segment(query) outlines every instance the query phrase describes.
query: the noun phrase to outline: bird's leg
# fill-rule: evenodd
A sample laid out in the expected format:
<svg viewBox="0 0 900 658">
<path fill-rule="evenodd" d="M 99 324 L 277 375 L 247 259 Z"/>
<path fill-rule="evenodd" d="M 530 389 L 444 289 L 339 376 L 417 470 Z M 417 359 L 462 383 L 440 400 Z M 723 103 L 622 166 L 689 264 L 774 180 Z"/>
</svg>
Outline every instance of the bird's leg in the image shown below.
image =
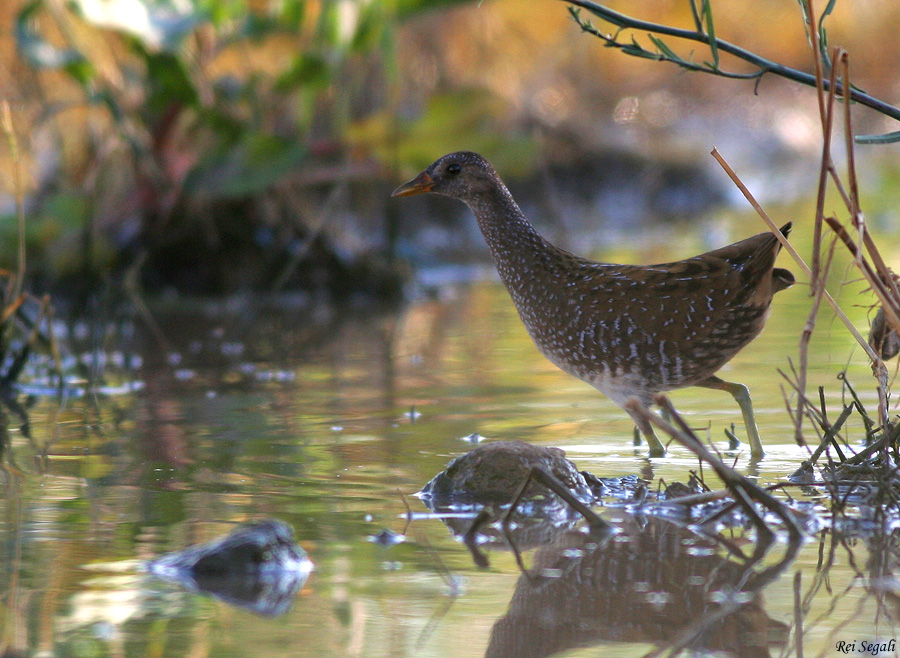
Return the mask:
<svg viewBox="0 0 900 658">
<path fill-rule="evenodd" d="M 633 433 L 633 446 L 640 446 L 641 442 L 642 431 L 641 428 L 635 425 Z M 660 414 L 665 421 L 670 422 L 669 412 L 665 409 L 660 409 Z M 648 427 L 655 437 L 655 430 L 653 430 L 652 425 Z"/>
<path fill-rule="evenodd" d="M 712 376 L 696 385 L 697 386 L 725 391 L 731 394 L 741 409 L 751 448 L 751 457 L 758 459 L 763 457 L 764 453 L 756 422 L 749 390 L 745 385 L 737 383 L 727 382 L 716 376 Z"/>
<path fill-rule="evenodd" d="M 666 448 L 656 435 L 652 425 L 643 418 L 633 414 L 626 409 L 634 422 L 638 431 L 645 437 L 649 448 L 649 455 L 652 457 L 663 457 L 666 453 Z M 637 430 L 635 436 L 635 445 L 639 445 Z"/>
</svg>

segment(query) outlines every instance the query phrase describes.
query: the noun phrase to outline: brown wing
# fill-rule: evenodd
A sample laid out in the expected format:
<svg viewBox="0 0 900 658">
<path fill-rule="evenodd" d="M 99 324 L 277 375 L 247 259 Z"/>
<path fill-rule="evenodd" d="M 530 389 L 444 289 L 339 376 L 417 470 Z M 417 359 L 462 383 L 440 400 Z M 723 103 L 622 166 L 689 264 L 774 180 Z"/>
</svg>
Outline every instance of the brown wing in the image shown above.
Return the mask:
<svg viewBox="0 0 900 658">
<path fill-rule="evenodd" d="M 652 390 L 666 390 L 695 383 L 713 374 L 761 331 L 774 292 L 785 287 L 785 273 L 773 278 L 773 263 L 781 245 L 772 234 L 760 234 L 737 243 L 686 260 L 650 266 L 598 264 L 582 260 L 576 268 L 570 262 L 570 289 L 580 301 L 578 313 L 560 312 L 567 316 L 566 331 L 579 337 L 577 350 L 582 370 L 640 372 Z"/>
</svg>

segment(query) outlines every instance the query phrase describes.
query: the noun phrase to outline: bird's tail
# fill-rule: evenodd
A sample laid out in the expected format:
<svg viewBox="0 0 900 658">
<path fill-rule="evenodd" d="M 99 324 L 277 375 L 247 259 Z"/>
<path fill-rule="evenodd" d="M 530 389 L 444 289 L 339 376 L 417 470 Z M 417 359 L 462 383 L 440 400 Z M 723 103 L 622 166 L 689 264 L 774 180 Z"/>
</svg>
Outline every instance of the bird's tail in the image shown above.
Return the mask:
<svg viewBox="0 0 900 658">
<path fill-rule="evenodd" d="M 776 293 L 793 285 L 796 280 L 792 272 L 783 268 L 773 268 L 772 272 L 773 280 L 773 291 Z M 792 228 L 792 222 L 788 222 L 779 229 L 782 235 L 787 238 Z M 781 250 L 782 245 L 779 241 L 776 253 Z"/>
</svg>

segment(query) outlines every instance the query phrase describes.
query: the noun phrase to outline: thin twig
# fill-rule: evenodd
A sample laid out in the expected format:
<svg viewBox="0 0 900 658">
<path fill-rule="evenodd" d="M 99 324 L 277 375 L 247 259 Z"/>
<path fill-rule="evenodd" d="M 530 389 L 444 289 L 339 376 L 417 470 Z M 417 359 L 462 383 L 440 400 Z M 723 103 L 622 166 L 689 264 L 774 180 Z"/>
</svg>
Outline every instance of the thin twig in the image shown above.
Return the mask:
<svg viewBox="0 0 900 658">
<path fill-rule="evenodd" d="M 817 95 L 820 111 L 820 120 L 823 138 L 820 162 L 820 171 L 817 189 L 816 209 L 814 223 L 811 275 L 811 295 L 815 295 L 817 288 L 824 288 L 824 277 L 820 269 L 822 227 L 828 176 L 833 169 L 833 164 L 831 156 L 831 140 L 833 132 L 834 103 L 835 95 L 831 92 L 826 99 L 822 74 L 821 50 L 817 47 L 818 32 L 811 23 L 812 6 L 807 13 L 813 45 L 814 58 L 817 86 Z M 833 69 L 830 81 L 831 90 L 836 80 L 836 69 Z"/>
<path fill-rule="evenodd" d="M 797 658 L 803 658 L 804 654 L 803 649 L 803 622 L 801 588 L 801 571 L 798 570 L 795 574 L 793 583 L 794 587 L 794 628 L 795 650 Z"/>
<path fill-rule="evenodd" d="M 807 319 L 799 341 L 799 369 L 797 373 L 798 390 L 805 395 L 807 380 L 809 347 L 823 296 L 825 292 L 825 282 L 833 259 L 835 248 L 835 243 L 832 239 L 826 262 L 820 269 L 814 283 L 810 283 L 813 299 Z M 795 438 L 798 444 L 802 444 L 802 395 L 797 402 L 797 411 L 795 427 Z M 818 256 L 819 252 L 815 247 L 814 255 Z"/>
<path fill-rule="evenodd" d="M 842 453 L 835 438 L 843 425 L 854 409 L 854 405 L 846 405 L 842 411 L 836 422 L 825 430 L 825 434 L 819 446 L 813 453 L 809 461 L 814 464 L 821 454 L 827 447 L 829 443 L 833 445 L 837 451 L 842 461 L 846 461 L 846 457 Z"/>
<path fill-rule="evenodd" d="M 793 540 L 799 539 L 803 533 L 793 516 L 770 494 L 753 483 L 717 458 L 706 448 L 677 411 L 666 396 L 660 394 L 653 400 L 660 408 L 665 410 L 677 425 L 667 422 L 634 399 L 626 403 L 626 408 L 671 436 L 697 455 L 702 460 L 710 465 L 753 521 L 760 535 L 772 535 L 773 533 L 750 502 L 751 498 L 778 516 L 785 524 Z M 762 540 L 760 548 L 764 548 L 766 542 Z"/>
<path fill-rule="evenodd" d="M 722 39 L 712 38 L 700 29 L 687 30 L 636 19 L 589 0 L 564 0 L 569 4 L 586 10 L 619 29 L 613 36 L 605 35 L 580 17 L 577 10 L 570 6 L 570 11 L 582 29 L 602 39 L 610 46 L 636 56 L 671 62 L 688 69 L 732 78 L 759 79 L 769 72 L 776 75 L 810 87 L 816 87 L 816 77 L 770 60 Z M 624 43 L 616 41 L 620 30 L 632 29 L 710 45 L 714 42 L 716 49 L 736 57 L 756 67 L 756 71 L 747 74 L 729 73 L 712 66 L 703 66 L 664 52 L 653 53 L 642 48 L 634 42 Z M 900 109 L 857 89 L 850 88 L 849 95 L 851 100 L 871 108 L 900 122 Z M 839 82 L 835 84 L 835 91 L 842 96 L 846 93 L 844 82 Z M 830 84 L 823 81 L 827 92 Z"/>
</svg>

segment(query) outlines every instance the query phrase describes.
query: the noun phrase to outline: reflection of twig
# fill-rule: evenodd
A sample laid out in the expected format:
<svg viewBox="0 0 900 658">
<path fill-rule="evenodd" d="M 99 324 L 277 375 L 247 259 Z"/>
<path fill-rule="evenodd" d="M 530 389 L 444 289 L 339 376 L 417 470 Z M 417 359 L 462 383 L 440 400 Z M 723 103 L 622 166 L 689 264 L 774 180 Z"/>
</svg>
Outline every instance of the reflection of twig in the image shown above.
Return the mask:
<svg viewBox="0 0 900 658">
<path fill-rule="evenodd" d="M 527 476 L 520 485 L 507 511 L 502 518 L 502 523 L 504 530 L 508 530 L 511 518 L 520 503 L 529 484 L 533 481 L 543 485 L 558 495 L 587 521 L 593 531 L 598 532 L 609 532 L 613 527 L 605 521 L 579 499 L 564 485 L 556 478 L 539 466 L 532 466 Z"/>
<path fill-rule="evenodd" d="M 507 542 L 514 554 L 518 565 L 521 571 L 530 578 L 529 573 L 525 568 L 519 551 L 510 533 L 510 526 L 511 518 L 532 481 L 542 484 L 555 493 L 583 517 L 588 523 L 592 532 L 602 536 L 611 534 L 613 527 L 581 501 L 563 484 L 555 477 L 539 466 L 532 466 L 528 474 L 519 487 L 508 509 L 502 518 L 502 529 Z"/>
<path fill-rule="evenodd" d="M 146 323 L 161 349 L 168 353 L 172 351 L 169 343 L 144 300 L 140 280 L 140 271 L 148 256 L 147 251 L 142 251 L 128 269 L 123 279 L 123 289 L 130 300 Z"/>
<path fill-rule="evenodd" d="M 801 602 L 801 584 L 802 572 L 798 570 L 795 574 L 793 582 L 794 592 L 794 627 L 795 649 L 797 658 L 804 658 L 803 643 L 803 618 Z"/>
<path fill-rule="evenodd" d="M 349 179 L 349 164 L 343 167 L 341 175 L 322 206 L 317 209 L 318 219 L 310 226 L 306 226 L 307 234 L 302 245 L 292 253 L 289 260 L 272 285 L 272 291 L 277 292 L 281 290 L 296 270 L 303 259 L 309 254 L 317 239 L 322 233 L 326 224 L 331 218 L 334 213 L 337 202 L 347 190 Z"/>
<path fill-rule="evenodd" d="M 846 544 L 844 539 L 832 530 L 824 533 L 820 540 L 818 561 L 811 586 L 803 598 L 803 607 L 804 613 L 808 613 L 811 607 L 813 599 L 823 587 L 832 598 L 831 605 L 806 627 L 808 632 L 817 624 L 830 618 L 840 599 L 852 590 L 858 580 L 863 579 L 864 575 L 855 566 L 852 560 L 852 551 Z M 853 569 L 854 576 L 843 590 L 837 593 L 832 590 L 830 576 L 830 570 L 835 563 L 838 546 L 843 546 L 850 558 L 850 565 Z M 825 535 L 830 534 L 831 538 L 826 552 Z"/>
<path fill-rule="evenodd" d="M 671 656 L 676 656 L 684 649 L 689 646 L 692 641 L 711 627 L 717 622 L 725 618 L 743 606 L 747 605 L 747 601 L 731 600 L 720 603 L 719 607 L 714 611 L 705 615 L 680 633 L 676 638 L 664 647 L 657 649 L 646 654 L 643 658 L 656 658 L 666 652 Z M 753 568 L 763 557 L 765 550 L 756 552 L 748 564 L 744 566 L 745 570 L 739 586 L 742 591 L 749 592 L 760 592 L 773 581 L 777 579 L 794 560 L 801 545 L 800 536 L 792 536 L 784 556 L 774 564 L 760 572 L 756 573 Z"/>
<path fill-rule="evenodd" d="M 438 573 L 447 587 L 447 599 L 441 606 L 436 609 L 423 628 L 415 644 L 417 650 L 421 648 L 443 619 L 462 592 L 462 580 L 460 576 L 452 573 L 441 558 L 439 553 L 428 541 L 426 537 L 420 537 L 418 540 L 434 558 Z"/>
<path fill-rule="evenodd" d="M 469 550 L 475 564 L 479 568 L 485 568 L 489 567 L 489 562 L 486 556 L 479 548 L 477 537 L 479 528 L 491 519 L 491 514 L 487 508 L 483 508 L 473 520 L 469 527 L 463 536 L 463 542 Z M 512 547 L 521 569 L 521 559 L 514 546 Z"/>
<path fill-rule="evenodd" d="M 532 466 L 512 497 L 510 504 L 500 518 L 500 524 L 504 540 L 511 551 L 521 572 L 529 579 L 534 578 L 525 567 L 519 547 L 511 531 L 512 518 L 518 511 L 528 489 L 534 483 L 544 486 L 559 497 L 566 504 L 583 517 L 588 524 L 591 532 L 598 537 L 607 537 L 613 533 L 613 526 L 604 520 L 553 475 L 540 466 Z M 463 542 L 468 548 L 477 567 L 486 569 L 490 561 L 478 545 L 478 535 L 481 528 L 494 519 L 499 510 L 487 506 L 482 508 L 462 536 Z"/>
<path fill-rule="evenodd" d="M 4 656 L 27 655 L 27 628 L 23 628 L 23 620 L 27 618 L 24 610 L 28 604 L 28 595 L 23 596 L 24 590 L 20 581 L 22 569 L 22 548 L 24 532 L 22 494 L 19 479 L 9 476 L 6 482 L 4 499 L 8 502 L 6 524 L 12 531 L 13 554 L 8 566 L 9 584 L 7 589 L 1 592 L 8 621 L 3 635 L 0 639 L 0 650 Z M 0 461 L 0 468 L 9 475 L 10 471 Z"/>
<path fill-rule="evenodd" d="M 406 510 L 406 523 L 403 530 L 401 534 L 406 535 L 411 523 L 413 519 L 413 514 L 410 506 L 408 502 L 405 494 L 398 488 L 397 492 L 400 496 Z"/>
</svg>

